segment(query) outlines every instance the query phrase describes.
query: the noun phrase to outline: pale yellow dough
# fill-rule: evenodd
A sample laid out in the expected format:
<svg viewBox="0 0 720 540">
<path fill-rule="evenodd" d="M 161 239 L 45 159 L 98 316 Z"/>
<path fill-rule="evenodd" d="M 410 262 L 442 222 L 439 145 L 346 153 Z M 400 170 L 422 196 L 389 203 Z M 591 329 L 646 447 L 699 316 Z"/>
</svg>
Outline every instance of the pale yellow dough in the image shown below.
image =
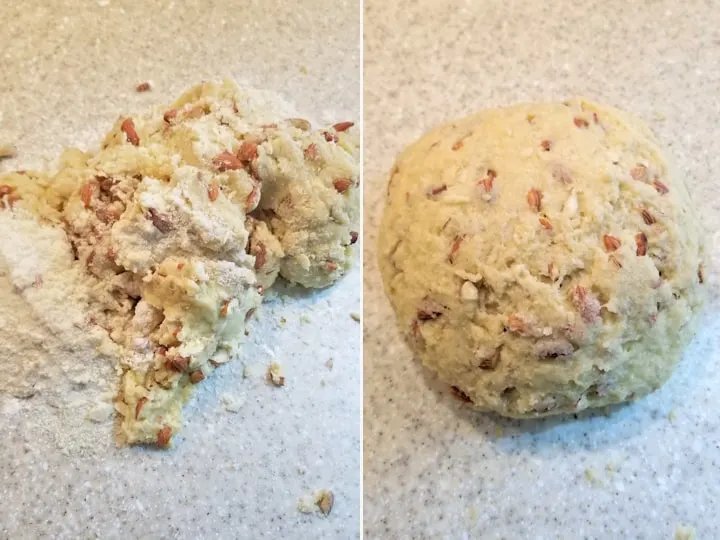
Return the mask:
<svg viewBox="0 0 720 540">
<path fill-rule="evenodd" d="M 656 389 L 668 379 L 693 331 L 693 322 L 702 302 L 702 230 L 682 176 L 669 165 L 653 135 L 640 121 L 621 111 L 579 98 L 564 103 L 530 104 L 491 110 L 435 128 L 409 147 L 398 157 L 389 182 L 387 204 L 380 231 L 379 261 L 385 286 L 399 322 L 417 356 L 444 381 L 455 387 L 455 393 L 478 408 L 517 418 L 571 412 L 635 399 Z"/>
</svg>

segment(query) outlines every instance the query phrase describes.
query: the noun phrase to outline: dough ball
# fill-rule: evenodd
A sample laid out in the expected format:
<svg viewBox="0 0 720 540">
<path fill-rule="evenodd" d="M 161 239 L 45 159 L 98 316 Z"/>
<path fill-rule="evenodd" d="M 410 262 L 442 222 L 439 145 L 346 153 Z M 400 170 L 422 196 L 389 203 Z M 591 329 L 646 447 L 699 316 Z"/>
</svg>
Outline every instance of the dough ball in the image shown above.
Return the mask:
<svg viewBox="0 0 720 540">
<path fill-rule="evenodd" d="M 530 104 L 488 111 L 435 128 L 403 152 L 393 168 L 379 240 L 379 261 L 385 287 L 400 325 L 418 358 L 477 408 L 513 417 L 529 417 L 571 412 L 635 399 L 659 388 L 670 375 L 690 337 L 703 292 L 701 228 L 682 176 L 670 167 L 653 135 L 641 122 L 621 111 L 577 98 L 564 103 Z"/>
</svg>

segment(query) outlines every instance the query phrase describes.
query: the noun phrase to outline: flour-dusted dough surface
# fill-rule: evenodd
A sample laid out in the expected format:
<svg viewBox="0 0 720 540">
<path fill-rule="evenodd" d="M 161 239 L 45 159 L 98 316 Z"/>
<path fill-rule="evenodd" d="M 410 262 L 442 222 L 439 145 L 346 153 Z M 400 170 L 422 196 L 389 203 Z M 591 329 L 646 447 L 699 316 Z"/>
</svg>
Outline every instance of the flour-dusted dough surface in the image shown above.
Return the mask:
<svg viewBox="0 0 720 540">
<path fill-rule="evenodd" d="M 313 130 L 311 123 L 261 92 L 241 90 L 233 82 L 199 84 L 168 106 L 158 107 L 146 114 L 120 117 L 97 152 L 64 151 L 57 174 L 26 172 L 7 174 L 0 178 L 0 199 L 4 207 L 32 214 L 37 220 L 65 232 L 88 291 L 87 327 L 105 329 L 104 351 L 119 356 L 123 372 L 116 407 L 122 418 L 122 434 L 128 442 L 167 445 L 182 425 L 182 407 L 194 387 L 219 366 L 236 357 L 248 322 L 279 275 L 308 287 L 326 287 L 342 276 L 350 265 L 351 230 L 358 230 L 358 133 L 350 122 Z"/>
<path fill-rule="evenodd" d="M 635 399 L 658 388 L 668 378 L 693 330 L 693 319 L 702 302 L 703 277 L 701 228 L 682 177 L 671 169 L 651 132 L 639 121 L 622 111 L 576 98 L 565 103 L 531 104 L 493 110 L 437 127 L 405 150 L 398 158 L 388 185 L 388 202 L 380 231 L 379 260 L 385 286 L 399 323 L 420 360 L 476 407 L 516 418 L 570 412 Z"/>
</svg>

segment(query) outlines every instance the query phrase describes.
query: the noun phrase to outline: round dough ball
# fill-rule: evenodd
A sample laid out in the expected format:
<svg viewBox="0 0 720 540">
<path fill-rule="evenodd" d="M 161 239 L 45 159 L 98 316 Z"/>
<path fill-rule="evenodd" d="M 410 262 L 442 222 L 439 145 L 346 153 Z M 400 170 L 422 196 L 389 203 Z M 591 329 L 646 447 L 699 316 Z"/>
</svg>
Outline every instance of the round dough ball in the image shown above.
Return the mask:
<svg viewBox="0 0 720 540">
<path fill-rule="evenodd" d="M 379 241 L 379 261 L 384 283 L 400 324 L 416 354 L 463 398 L 479 408 L 513 417 L 530 417 L 570 412 L 632 400 L 657 389 L 667 380 L 691 334 L 703 292 L 701 228 L 682 177 L 670 168 L 651 132 L 638 120 L 616 109 L 577 99 L 563 103 L 529 104 L 488 111 L 435 128 L 400 154 L 392 173 Z"/>
</svg>

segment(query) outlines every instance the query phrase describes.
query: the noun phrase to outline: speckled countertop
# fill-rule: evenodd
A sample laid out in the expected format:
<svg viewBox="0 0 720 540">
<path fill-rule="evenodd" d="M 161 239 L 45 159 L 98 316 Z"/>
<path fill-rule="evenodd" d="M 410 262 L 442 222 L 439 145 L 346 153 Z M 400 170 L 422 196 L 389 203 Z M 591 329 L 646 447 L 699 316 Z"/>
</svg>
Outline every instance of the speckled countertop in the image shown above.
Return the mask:
<svg viewBox="0 0 720 540">
<path fill-rule="evenodd" d="M 476 2 L 366 0 L 364 105 L 365 127 L 365 170 L 364 521 L 365 538 L 674 538 L 678 525 L 693 527 L 700 539 L 720 538 L 720 518 L 715 508 L 720 496 L 720 326 L 717 270 L 720 259 L 720 191 L 720 139 L 717 134 L 720 111 L 720 17 L 712 1 L 628 1 L 544 2 L 496 0 Z M 397 152 L 435 124 L 488 107 L 527 101 L 558 99 L 580 94 L 630 110 L 645 119 L 665 144 L 684 174 L 707 227 L 710 256 L 709 301 L 698 334 L 671 380 L 658 392 L 609 416 L 598 415 L 574 420 L 508 421 L 467 411 L 413 359 L 394 326 L 394 319 L 381 287 L 374 250 L 387 173 Z"/>
<path fill-rule="evenodd" d="M 44 427 L 53 410 L 35 410 L 27 417 L 22 413 L 42 400 L 19 403 L 0 395 L 0 538 L 358 538 L 360 533 L 360 325 L 349 316 L 360 309 L 360 270 L 358 266 L 335 287 L 312 295 L 293 292 L 268 304 L 252 329 L 242 360 L 217 371 L 201 388 L 186 410 L 184 428 L 170 451 L 115 447 L 105 427 L 99 427 L 95 448 L 74 455 L 63 442 L 73 435 L 49 432 Z M 0 38 L 0 142 L 17 142 L 19 157 L 0 162 L 0 170 L 37 167 L 55 159 L 63 146 L 93 146 L 119 115 L 169 101 L 197 82 L 229 76 L 246 85 L 274 90 L 307 114 L 327 121 L 359 118 L 360 9 L 358 0 L 333 2 L 227 1 L 39 0 L 3 2 Z M 298 498 L 325 487 L 335 493 L 335 505 L 330 516 L 300 514 L 296 508 Z M 264 368 L 274 359 L 284 367 L 287 385 L 279 389 L 263 383 Z M 245 402 L 236 413 L 227 412 L 219 398 L 223 393 Z M 136 94 L 135 85 L 150 79 L 153 91 Z M 250 366 L 248 378 L 243 378 L 243 364 Z M 332 357 L 333 370 L 324 365 Z"/>
</svg>

